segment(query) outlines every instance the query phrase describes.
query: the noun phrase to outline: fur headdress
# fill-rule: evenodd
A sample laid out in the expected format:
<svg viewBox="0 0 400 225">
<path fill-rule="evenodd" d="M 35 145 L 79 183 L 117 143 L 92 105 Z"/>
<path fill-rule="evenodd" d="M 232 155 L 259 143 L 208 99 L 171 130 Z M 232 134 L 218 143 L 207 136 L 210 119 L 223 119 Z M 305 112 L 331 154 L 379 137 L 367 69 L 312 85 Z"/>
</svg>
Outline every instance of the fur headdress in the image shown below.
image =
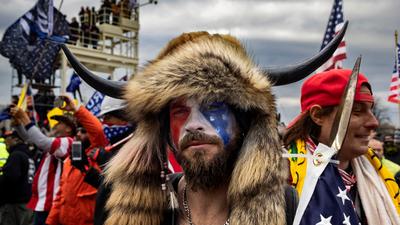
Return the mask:
<svg viewBox="0 0 400 225">
<path fill-rule="evenodd" d="M 83 79 L 97 88 L 114 97 L 121 97 L 120 90 L 124 89 L 123 97 L 128 101 L 127 111 L 137 126 L 134 136 L 118 153 L 109 164 L 106 174 L 106 181 L 112 185 L 112 192 L 107 203 L 109 214 L 106 224 L 136 224 L 157 225 L 164 222 L 164 217 L 169 208 L 169 198 L 160 186 L 162 182 L 160 175 L 166 155 L 165 126 L 168 122 L 164 110 L 172 100 L 181 97 L 194 97 L 203 102 L 222 101 L 245 112 L 251 112 L 250 123 L 231 176 L 227 197 L 229 205 L 231 224 L 270 224 L 285 225 L 285 211 L 284 188 L 287 176 L 287 167 L 282 160 L 278 136 L 274 97 L 271 90 L 271 85 L 291 83 L 295 80 L 287 77 L 294 74 L 301 78 L 306 76 L 327 60 L 336 48 L 344 34 L 343 30 L 328 48 L 323 50 L 319 55 L 302 64 L 267 72 L 256 66 L 247 54 L 245 49 L 236 38 L 228 35 L 211 35 L 205 32 L 200 32 L 184 34 L 172 40 L 161 52 L 156 59 L 147 65 L 143 71 L 137 74 L 126 84 L 104 81 L 93 75 L 77 61 L 64 45 L 63 49 L 74 68 Z M 284 79 L 278 79 L 274 76 L 278 70 Z"/>
</svg>

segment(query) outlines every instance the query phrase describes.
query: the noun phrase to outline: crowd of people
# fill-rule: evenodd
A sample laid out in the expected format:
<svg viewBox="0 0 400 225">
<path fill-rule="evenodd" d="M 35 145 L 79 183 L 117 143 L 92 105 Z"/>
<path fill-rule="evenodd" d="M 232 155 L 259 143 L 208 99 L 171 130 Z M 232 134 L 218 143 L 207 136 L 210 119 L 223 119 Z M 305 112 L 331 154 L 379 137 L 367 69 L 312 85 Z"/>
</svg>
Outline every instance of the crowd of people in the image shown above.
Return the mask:
<svg viewBox="0 0 400 225">
<path fill-rule="evenodd" d="M 101 186 L 103 180 L 101 172 L 105 164 L 118 150 L 132 132 L 134 127 L 128 123 L 126 117 L 122 112 L 124 105 L 121 100 L 115 99 L 106 100 L 101 112 L 101 120 L 88 111 L 85 106 L 78 106 L 67 96 L 62 96 L 66 103 L 62 109 L 67 113 L 63 115 L 57 115 L 51 118 L 57 121 L 57 124 L 46 133 L 32 121 L 30 116 L 23 110 L 15 106 L 11 107 L 10 113 L 13 121 L 13 131 L 7 131 L 3 134 L 9 155 L 1 169 L 0 184 L 1 193 L 0 202 L 0 224 L 93 224 L 97 189 Z M 71 151 L 75 142 L 79 142 L 81 159 L 72 158 Z M 32 144 L 43 153 L 35 157 L 27 144 Z M 36 159 L 40 162 L 35 165 Z"/>
<path fill-rule="evenodd" d="M 126 84 L 110 85 L 107 80 L 93 79 L 90 85 L 111 96 L 104 100 L 99 117 L 94 116 L 82 105 L 77 105 L 70 97 L 62 96 L 64 114 L 53 117 L 58 123 L 45 133 L 24 110 L 14 105 L 10 107 L 13 129 L 3 134 L 9 155 L 1 170 L 0 181 L 0 224 L 70 225 L 77 224 L 146 224 L 150 225 L 201 224 L 268 224 L 281 225 L 293 223 L 299 199 L 306 190 L 307 161 L 305 155 L 312 155 L 324 145 L 328 145 L 336 113 L 351 72 L 345 69 L 334 69 L 313 75 L 304 82 L 301 93 L 301 114 L 279 134 L 274 96 L 271 89 L 275 82 L 291 83 L 297 80 L 298 68 L 285 69 L 285 74 L 295 74 L 290 78 L 281 78 L 279 71 L 263 72 L 253 63 L 240 42 L 230 35 L 212 35 L 205 32 L 184 33 L 169 42 L 156 58 Z M 337 156 L 337 175 L 345 188 L 342 194 L 352 203 L 350 208 L 356 217 L 351 219 L 363 225 L 400 225 L 400 191 L 394 177 L 399 174 L 398 162 L 390 162 L 384 151 L 389 142 L 375 139 L 373 133 L 379 125 L 372 111 L 374 103 L 372 87 L 365 75 L 359 73 L 352 111 L 344 143 Z M 33 145 L 41 151 L 40 163 L 36 166 L 29 145 Z M 322 55 L 318 55 L 307 71 L 312 72 L 324 62 Z M 177 164 L 182 167 L 182 172 L 171 171 L 170 164 Z M 80 64 L 64 49 L 73 67 Z M 81 78 L 96 76 L 87 71 L 79 71 Z M 281 156 L 286 153 L 292 154 L 288 160 Z"/>
<path fill-rule="evenodd" d="M 103 0 L 100 9 L 96 10 L 95 7 L 90 8 L 82 6 L 79 13 L 79 23 L 76 17 L 73 17 L 69 25 L 70 31 L 70 37 L 68 43 L 75 45 L 79 42 L 81 46 L 87 47 L 91 46 L 93 49 L 97 49 L 100 35 L 99 25 L 106 24 L 119 25 L 121 18 L 131 19 L 132 15 L 132 8 L 129 4 L 129 0 Z"/>
</svg>

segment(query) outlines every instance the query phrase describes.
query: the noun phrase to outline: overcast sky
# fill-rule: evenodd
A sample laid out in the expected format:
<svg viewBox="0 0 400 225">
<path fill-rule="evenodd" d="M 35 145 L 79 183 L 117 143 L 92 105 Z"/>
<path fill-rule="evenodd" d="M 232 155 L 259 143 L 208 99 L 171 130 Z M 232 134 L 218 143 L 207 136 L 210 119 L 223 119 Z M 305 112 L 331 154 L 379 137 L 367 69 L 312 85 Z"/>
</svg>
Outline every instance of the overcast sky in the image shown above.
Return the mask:
<svg viewBox="0 0 400 225">
<path fill-rule="evenodd" d="M 139 55 L 141 66 L 147 61 L 153 59 L 160 49 L 172 38 L 184 32 L 203 30 L 215 33 L 228 33 L 238 37 L 245 45 L 249 52 L 260 66 L 286 65 L 299 62 L 315 54 L 319 50 L 332 5 L 334 0 L 159 0 L 157 5 L 148 5 L 141 8 L 140 17 L 140 46 Z M 343 0 L 344 17 L 350 22 L 346 37 L 348 58 L 344 63 L 344 67 L 351 68 L 357 56 L 362 55 L 363 59 L 360 71 L 367 75 L 373 87 L 374 95 L 378 97 L 380 104 L 387 109 L 393 123 L 398 126 L 399 116 L 397 105 L 386 102 L 394 60 L 394 29 L 400 29 L 400 0 Z M 287 123 L 295 117 L 300 111 L 300 102 L 299 98 L 301 82 L 273 89 L 277 98 L 278 109 L 282 116 L 282 120 Z M 30 0 L 0 0 L 0 37 L 2 37 L 6 28 L 32 7 L 36 1 Z M 11 68 L 6 58 L 0 56 L 0 104 L 8 103 L 11 92 Z M 61 10 L 70 19 L 78 14 L 81 5 L 100 7 L 101 0 L 64 0 Z M 54 0 L 54 4 L 58 8 L 62 0 Z M 91 91 L 87 91 L 85 95 L 90 95 Z M 15 89 L 14 94 L 20 90 Z"/>
</svg>

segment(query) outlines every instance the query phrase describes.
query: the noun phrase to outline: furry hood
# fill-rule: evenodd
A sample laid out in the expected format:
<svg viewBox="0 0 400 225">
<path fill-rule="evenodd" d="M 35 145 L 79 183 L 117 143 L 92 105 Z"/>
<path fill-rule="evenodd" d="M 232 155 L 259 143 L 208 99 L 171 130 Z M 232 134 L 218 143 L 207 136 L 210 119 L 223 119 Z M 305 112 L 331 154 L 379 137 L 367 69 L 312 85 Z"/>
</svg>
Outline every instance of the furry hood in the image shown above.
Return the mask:
<svg viewBox="0 0 400 225">
<path fill-rule="evenodd" d="M 275 100 L 271 90 L 271 84 L 268 79 L 252 61 L 238 40 L 228 35 L 210 35 L 204 32 L 184 34 L 171 41 L 155 60 L 148 65 L 130 81 L 125 91 L 129 115 L 137 124 L 137 128 L 132 139 L 123 147 L 110 163 L 106 172 L 106 181 L 112 185 L 112 193 L 106 205 L 110 213 L 105 224 L 143 224 L 156 225 L 169 222 L 164 220 L 164 216 L 169 207 L 169 198 L 166 192 L 161 190 L 161 182 L 160 173 L 163 167 L 163 158 L 166 149 L 163 131 L 165 121 L 160 115 L 172 100 L 181 97 L 195 97 L 204 102 L 222 101 L 246 112 L 251 112 L 250 124 L 232 174 L 227 195 L 230 209 L 230 222 L 235 225 L 244 224 L 264 224 L 285 225 L 285 211 L 284 188 L 287 176 L 287 168 L 282 161 L 277 128 Z"/>
</svg>

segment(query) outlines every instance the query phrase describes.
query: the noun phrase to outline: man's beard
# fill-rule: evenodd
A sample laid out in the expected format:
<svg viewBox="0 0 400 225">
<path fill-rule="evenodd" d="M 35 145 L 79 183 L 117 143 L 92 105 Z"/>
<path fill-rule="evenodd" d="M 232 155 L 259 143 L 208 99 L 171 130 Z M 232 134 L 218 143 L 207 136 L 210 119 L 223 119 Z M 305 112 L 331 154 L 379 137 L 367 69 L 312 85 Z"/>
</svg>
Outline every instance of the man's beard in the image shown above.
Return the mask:
<svg viewBox="0 0 400 225">
<path fill-rule="evenodd" d="M 195 131 L 187 134 L 179 143 L 179 150 L 176 154 L 177 161 L 179 162 L 183 169 L 188 186 L 193 190 L 199 189 L 204 190 L 211 190 L 229 182 L 230 178 L 238 152 L 238 137 L 233 137 L 227 145 L 225 149 L 222 141 L 219 137 L 207 135 L 199 131 Z M 197 141 L 203 143 L 218 145 L 218 152 L 209 160 L 206 159 L 206 149 L 202 150 L 197 150 L 190 158 L 185 155 L 184 152 L 189 150 L 186 149 L 191 141 Z"/>
</svg>

